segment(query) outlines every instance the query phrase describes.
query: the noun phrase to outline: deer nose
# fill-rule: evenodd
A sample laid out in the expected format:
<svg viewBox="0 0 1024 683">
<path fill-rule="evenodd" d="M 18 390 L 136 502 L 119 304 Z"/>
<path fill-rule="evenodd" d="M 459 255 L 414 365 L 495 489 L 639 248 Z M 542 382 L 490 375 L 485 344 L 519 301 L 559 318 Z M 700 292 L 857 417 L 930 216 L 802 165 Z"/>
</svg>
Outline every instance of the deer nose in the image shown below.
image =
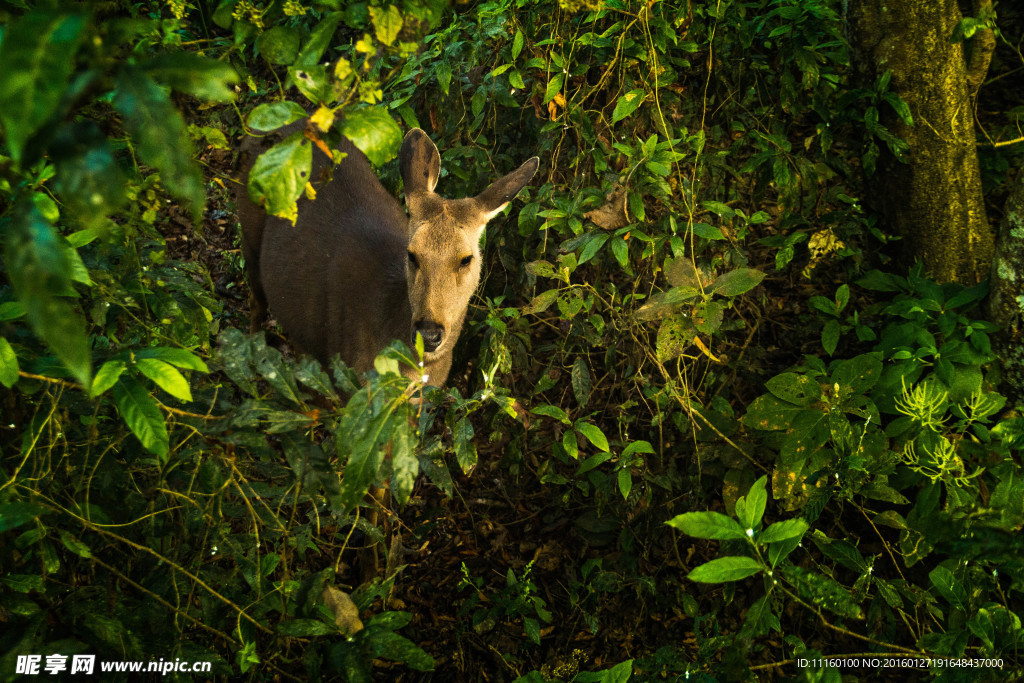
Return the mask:
<svg viewBox="0 0 1024 683">
<path fill-rule="evenodd" d="M 432 321 L 420 321 L 415 324 L 415 331 L 423 337 L 424 345 L 425 352 L 433 352 L 440 346 L 444 337 L 444 327 Z"/>
</svg>

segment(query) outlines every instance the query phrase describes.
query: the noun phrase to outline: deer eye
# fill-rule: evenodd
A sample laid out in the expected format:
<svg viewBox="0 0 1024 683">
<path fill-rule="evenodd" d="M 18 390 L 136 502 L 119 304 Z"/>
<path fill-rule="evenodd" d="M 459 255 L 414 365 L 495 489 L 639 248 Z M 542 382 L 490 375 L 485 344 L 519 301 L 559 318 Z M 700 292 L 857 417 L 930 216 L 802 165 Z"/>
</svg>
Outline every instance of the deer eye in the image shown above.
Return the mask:
<svg viewBox="0 0 1024 683">
<path fill-rule="evenodd" d="M 464 268 L 469 266 L 472 261 L 473 255 L 467 255 L 461 259 L 460 263 L 460 267 Z"/>
<path fill-rule="evenodd" d="M 408 260 L 410 265 L 414 268 L 418 268 L 419 266 L 418 259 L 412 251 L 408 251 Z"/>
</svg>

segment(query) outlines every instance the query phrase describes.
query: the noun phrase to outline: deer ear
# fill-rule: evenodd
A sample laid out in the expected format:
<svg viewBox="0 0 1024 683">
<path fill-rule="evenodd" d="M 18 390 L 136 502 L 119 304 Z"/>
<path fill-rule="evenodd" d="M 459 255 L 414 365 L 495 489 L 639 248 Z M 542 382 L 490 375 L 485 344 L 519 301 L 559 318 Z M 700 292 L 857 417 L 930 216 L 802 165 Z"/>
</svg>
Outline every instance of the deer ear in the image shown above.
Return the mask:
<svg viewBox="0 0 1024 683">
<path fill-rule="evenodd" d="M 427 134 L 419 128 L 411 129 L 406 135 L 400 151 L 400 168 L 404 183 L 406 196 L 422 192 L 433 192 L 438 181 L 440 170 L 440 156 L 438 150 Z"/>
<path fill-rule="evenodd" d="M 503 209 L 533 177 L 539 166 L 539 157 L 533 157 L 522 164 L 519 168 L 494 182 L 486 189 L 474 198 L 487 221 Z"/>
</svg>

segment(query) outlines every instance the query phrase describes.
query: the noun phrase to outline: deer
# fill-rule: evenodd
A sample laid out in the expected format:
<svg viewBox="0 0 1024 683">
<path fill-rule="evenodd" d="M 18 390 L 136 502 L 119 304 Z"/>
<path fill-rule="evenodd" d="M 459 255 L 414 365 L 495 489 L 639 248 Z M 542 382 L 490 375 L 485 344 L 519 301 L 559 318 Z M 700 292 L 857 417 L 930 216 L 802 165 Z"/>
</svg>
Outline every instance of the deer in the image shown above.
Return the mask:
<svg viewBox="0 0 1024 683">
<path fill-rule="evenodd" d="M 423 367 L 402 369 L 407 376 L 441 388 L 449 378 L 453 351 L 481 274 L 480 238 L 487 223 L 504 209 L 537 172 L 539 157 L 532 158 L 473 197 L 449 200 L 434 192 L 440 176 L 440 153 L 425 131 L 415 128 L 406 133 L 398 156 L 408 215 L 377 179 L 367 157 L 347 139 L 341 137 L 340 150 L 345 156 L 324 182 L 330 161 L 315 144 L 311 179 L 317 199 L 300 198 L 295 226 L 285 219 L 268 215 L 251 201 L 243 183 L 235 196 L 242 228 L 242 249 L 250 285 L 250 321 L 253 331 L 260 329 L 269 309 L 292 344 L 326 364 L 335 353 L 359 374 L 372 369 L 375 357 L 395 338 L 413 347 L 417 334 L 423 338 Z M 281 130 L 285 133 L 296 130 L 299 123 Z"/>
<path fill-rule="evenodd" d="M 311 178 L 317 199 L 300 198 L 295 225 L 285 219 L 268 215 L 249 198 L 246 187 L 247 169 L 235 193 L 242 230 L 242 248 L 250 285 L 250 330 L 259 331 L 269 311 L 277 320 L 290 343 L 326 364 L 335 354 L 360 374 L 370 370 L 378 353 L 396 338 L 413 347 L 417 334 L 423 339 L 422 368 L 402 368 L 408 378 L 442 388 L 450 373 L 453 351 L 481 275 L 480 237 L 487 223 L 504 209 L 537 172 L 540 158 L 532 157 L 515 170 L 497 180 L 474 197 L 448 200 L 435 192 L 441 171 L 439 150 L 423 130 L 415 128 L 406 133 L 398 156 L 408 215 L 378 180 L 367 157 L 347 139 L 340 140 L 341 162 L 328 174 L 331 161 L 315 144 Z M 363 578 L 369 581 L 377 572 L 377 550 L 371 546 L 362 554 Z M 383 488 L 374 487 L 368 495 L 383 507 L 388 495 Z M 287 135 L 307 124 L 299 122 L 278 131 Z M 377 524 L 376 508 L 368 515 L 370 524 Z"/>
</svg>

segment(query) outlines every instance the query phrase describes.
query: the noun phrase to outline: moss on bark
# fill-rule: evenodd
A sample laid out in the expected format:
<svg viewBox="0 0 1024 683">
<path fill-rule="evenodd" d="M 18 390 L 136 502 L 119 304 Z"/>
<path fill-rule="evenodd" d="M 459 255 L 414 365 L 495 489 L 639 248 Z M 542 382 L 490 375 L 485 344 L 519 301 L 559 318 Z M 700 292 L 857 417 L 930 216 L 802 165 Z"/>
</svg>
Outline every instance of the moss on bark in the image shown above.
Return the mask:
<svg viewBox="0 0 1024 683">
<path fill-rule="evenodd" d="M 929 274 L 940 281 L 976 282 L 988 275 L 994 241 L 984 208 L 965 64 L 961 45 L 948 40 L 961 16 L 955 0 L 850 0 L 847 18 L 856 71 L 868 88 L 885 70 L 892 70 L 890 88 L 908 103 L 915 125 L 907 126 L 892 112 L 882 112 L 884 124 L 910 144 L 906 164 L 884 156 L 870 184 L 872 196 L 868 199 L 884 214 L 892 229 L 902 235 L 909 256 L 922 260 Z"/>
</svg>

